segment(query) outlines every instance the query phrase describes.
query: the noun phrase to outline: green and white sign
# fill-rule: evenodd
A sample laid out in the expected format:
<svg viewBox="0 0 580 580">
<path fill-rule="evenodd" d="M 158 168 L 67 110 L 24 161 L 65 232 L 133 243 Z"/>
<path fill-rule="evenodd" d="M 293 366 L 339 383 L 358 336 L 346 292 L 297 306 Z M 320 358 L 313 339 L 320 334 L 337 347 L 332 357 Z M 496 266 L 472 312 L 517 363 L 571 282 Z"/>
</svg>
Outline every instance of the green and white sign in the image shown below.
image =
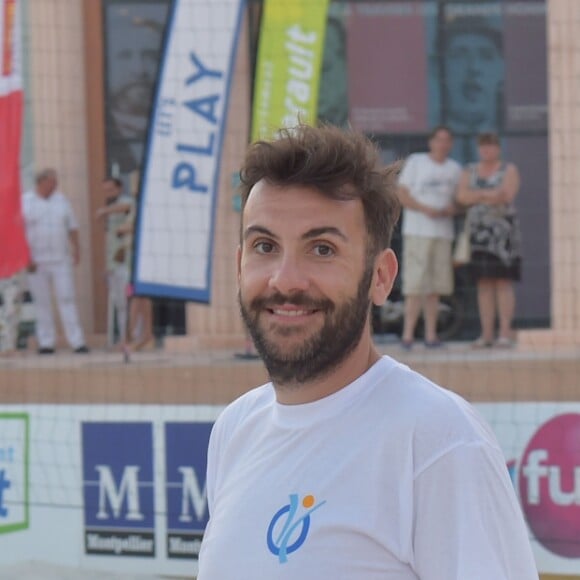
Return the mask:
<svg viewBox="0 0 580 580">
<path fill-rule="evenodd" d="M 29 420 L 27 413 L 0 413 L 0 534 L 11 532 L 28 528 L 29 522 Z"/>
<path fill-rule="evenodd" d="M 260 36 L 254 93 L 252 140 L 271 137 L 279 128 L 294 126 L 300 120 L 309 124 L 316 120 L 319 84 L 328 6 L 328 0 L 265 0 Z"/>
</svg>

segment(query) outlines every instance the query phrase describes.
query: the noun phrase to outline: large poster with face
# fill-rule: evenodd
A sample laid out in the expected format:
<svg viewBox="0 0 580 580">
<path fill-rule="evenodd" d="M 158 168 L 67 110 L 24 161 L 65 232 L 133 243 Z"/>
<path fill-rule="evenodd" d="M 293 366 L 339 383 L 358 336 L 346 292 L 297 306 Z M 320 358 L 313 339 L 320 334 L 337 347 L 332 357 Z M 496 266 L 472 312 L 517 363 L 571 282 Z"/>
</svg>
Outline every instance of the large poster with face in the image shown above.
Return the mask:
<svg viewBox="0 0 580 580">
<path fill-rule="evenodd" d="M 463 164 L 476 159 L 475 135 L 487 131 L 497 132 L 545 130 L 547 126 L 546 9 L 545 0 L 490 0 L 486 1 L 428 0 L 409 0 L 367 3 L 352 2 L 342 8 L 341 24 L 344 38 L 340 44 L 346 47 L 347 74 L 335 74 L 339 90 L 334 92 L 335 101 L 347 103 L 349 121 L 355 128 L 374 134 L 414 135 L 427 132 L 439 123 L 449 126 L 457 137 L 453 156 Z M 325 62 L 321 87 L 325 86 L 324 69 L 339 68 L 341 58 L 335 58 L 333 64 Z M 336 17 L 328 25 L 335 28 Z"/>
<path fill-rule="evenodd" d="M 440 5 L 437 30 L 433 38 L 432 55 L 430 62 L 430 92 L 439 103 L 439 107 L 431 109 L 431 125 L 442 124 L 449 126 L 456 136 L 453 156 L 462 163 L 475 161 L 477 157 L 475 138 L 477 134 L 488 131 L 503 132 L 505 65 L 502 20 L 503 5 L 500 1 L 476 3 L 466 2 L 445 2 Z"/>
<path fill-rule="evenodd" d="M 105 59 L 107 75 L 106 90 L 106 124 L 109 171 L 114 174 L 127 174 L 140 169 L 143 161 L 144 146 L 161 54 L 163 34 L 167 19 L 169 2 L 165 0 L 158 0 L 154 2 L 110 2 L 105 5 L 105 24 L 107 33 L 105 39 Z"/>
<path fill-rule="evenodd" d="M 438 72 L 441 108 L 439 121 L 447 123 L 458 133 L 475 133 L 500 129 L 501 124 L 503 83 L 505 74 L 503 48 L 501 4 L 497 3 L 482 3 L 477 6 L 451 3 L 443 6 L 442 16 L 437 34 L 435 48 L 438 55 Z"/>
</svg>

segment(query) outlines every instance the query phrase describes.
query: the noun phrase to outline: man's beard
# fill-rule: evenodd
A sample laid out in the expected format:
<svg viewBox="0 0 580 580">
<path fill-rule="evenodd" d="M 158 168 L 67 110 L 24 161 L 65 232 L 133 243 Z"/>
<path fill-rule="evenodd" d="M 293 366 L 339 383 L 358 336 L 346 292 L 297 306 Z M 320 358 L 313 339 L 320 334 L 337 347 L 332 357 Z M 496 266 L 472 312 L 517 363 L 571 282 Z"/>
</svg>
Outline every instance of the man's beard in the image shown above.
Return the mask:
<svg viewBox="0 0 580 580">
<path fill-rule="evenodd" d="M 372 267 L 367 267 L 359 283 L 356 295 L 340 306 L 327 299 L 315 300 L 300 292 L 285 296 L 277 292 L 267 298 L 256 297 L 249 305 L 244 303 L 240 290 L 238 298 L 242 317 L 247 328 L 273 382 L 285 386 L 298 386 L 302 383 L 326 376 L 343 362 L 359 343 L 367 322 L 371 305 L 369 294 L 373 273 Z M 268 309 L 273 309 L 284 304 L 288 304 L 322 312 L 325 318 L 322 328 L 315 334 L 305 339 L 302 344 L 284 352 L 259 324 L 260 315 Z M 304 327 L 296 328 L 289 326 L 272 330 L 271 334 L 276 333 L 282 338 L 301 331 Z"/>
</svg>

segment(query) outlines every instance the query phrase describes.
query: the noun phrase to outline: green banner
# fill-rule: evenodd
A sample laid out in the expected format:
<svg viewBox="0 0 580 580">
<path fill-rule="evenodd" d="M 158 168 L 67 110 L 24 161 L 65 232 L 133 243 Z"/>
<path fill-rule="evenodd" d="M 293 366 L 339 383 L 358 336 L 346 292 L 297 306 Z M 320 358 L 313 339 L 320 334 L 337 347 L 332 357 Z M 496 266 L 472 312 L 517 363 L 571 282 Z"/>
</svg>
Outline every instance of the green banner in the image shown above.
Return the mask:
<svg viewBox="0 0 580 580">
<path fill-rule="evenodd" d="M 294 126 L 299 119 L 309 124 L 316 120 L 319 84 L 328 6 L 328 0 L 265 0 L 261 28 L 254 91 L 252 141 L 273 136 L 280 127 Z"/>
</svg>

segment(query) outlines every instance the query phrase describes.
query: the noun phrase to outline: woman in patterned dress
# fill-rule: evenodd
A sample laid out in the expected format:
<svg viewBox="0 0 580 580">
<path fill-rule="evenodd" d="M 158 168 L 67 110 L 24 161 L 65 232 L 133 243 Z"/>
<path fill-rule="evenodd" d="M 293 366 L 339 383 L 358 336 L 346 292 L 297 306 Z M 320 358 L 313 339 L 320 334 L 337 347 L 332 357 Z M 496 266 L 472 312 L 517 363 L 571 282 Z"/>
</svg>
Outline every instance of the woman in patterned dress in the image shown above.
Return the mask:
<svg viewBox="0 0 580 580">
<path fill-rule="evenodd" d="M 519 224 L 514 202 L 520 186 L 520 178 L 516 165 L 502 161 L 499 137 L 493 133 L 483 133 L 478 138 L 479 162 L 468 166 L 463 173 L 458 189 L 457 201 L 468 207 L 467 214 L 470 235 L 471 251 L 470 270 L 477 284 L 478 306 L 482 332 L 480 338 L 474 343 L 474 347 L 491 347 L 494 343 L 496 313 L 499 318 L 499 331 L 495 346 L 510 347 L 515 344 L 512 326 L 515 308 L 514 282 L 521 279 L 521 238 Z"/>
</svg>

